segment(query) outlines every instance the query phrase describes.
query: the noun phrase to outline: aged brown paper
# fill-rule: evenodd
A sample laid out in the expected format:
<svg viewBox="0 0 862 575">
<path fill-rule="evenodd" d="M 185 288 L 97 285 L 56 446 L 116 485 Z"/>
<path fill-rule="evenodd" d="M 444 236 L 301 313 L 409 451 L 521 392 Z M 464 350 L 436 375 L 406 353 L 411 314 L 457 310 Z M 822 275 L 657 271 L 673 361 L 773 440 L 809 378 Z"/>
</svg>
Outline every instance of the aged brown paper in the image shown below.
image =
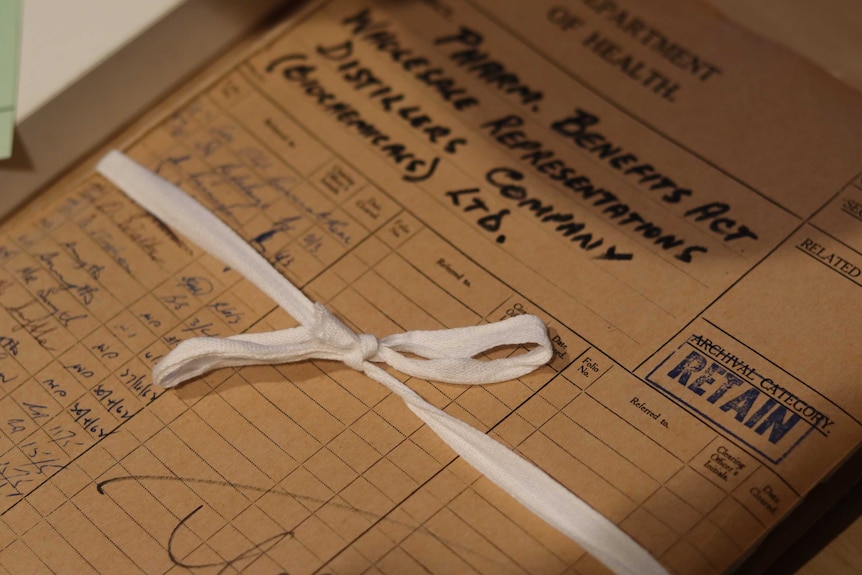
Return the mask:
<svg viewBox="0 0 862 575">
<path fill-rule="evenodd" d="M 517 381 L 469 388 L 415 380 L 406 382 L 431 402 L 513 448 L 618 524 L 676 574 L 720 573 L 730 568 L 861 443 L 862 294 L 862 100 L 812 67 L 738 30 L 698 4 L 670 2 L 433 0 L 368 2 L 316 1 L 197 83 L 184 99 L 126 138 L 128 154 L 193 195 L 237 231 L 290 280 L 357 330 L 375 334 L 472 325 L 530 312 L 546 320 L 557 352 L 551 364 Z M 242 278 L 138 208 L 103 179 L 89 173 L 36 216 L 20 216 L 3 228 L 0 243 L 0 567 L 7 573 L 515 573 L 596 573 L 604 568 L 461 461 L 382 387 L 344 366 L 324 361 L 218 371 L 169 392 L 152 386 L 151 367 L 182 339 L 290 327 L 296 322 Z"/>
</svg>

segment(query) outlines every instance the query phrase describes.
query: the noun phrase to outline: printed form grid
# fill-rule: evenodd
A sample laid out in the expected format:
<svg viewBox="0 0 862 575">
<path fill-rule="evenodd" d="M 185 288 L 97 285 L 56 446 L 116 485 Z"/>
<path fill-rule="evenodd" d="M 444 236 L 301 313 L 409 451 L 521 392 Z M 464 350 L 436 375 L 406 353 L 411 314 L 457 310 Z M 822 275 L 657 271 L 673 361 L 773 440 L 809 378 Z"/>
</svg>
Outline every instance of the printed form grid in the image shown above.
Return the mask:
<svg viewBox="0 0 862 575">
<path fill-rule="evenodd" d="M 324 283 L 325 283 L 325 282 L 324 281 Z M 430 317 L 430 316 L 429 315 L 429 317 Z"/>
<path fill-rule="evenodd" d="M 742 544 L 747 543 L 756 536 L 751 534 L 751 529 L 744 533 L 747 538 L 744 542 L 739 542 Z M 747 515 L 747 512 L 737 505 L 732 509 L 734 509 L 733 513 L 741 513 Z M 725 558 L 720 558 L 716 560 L 718 565 L 721 565 Z M 715 526 L 710 523 L 704 525 L 709 525 L 712 529 L 717 530 Z M 752 516 L 743 518 L 748 520 L 749 523 L 751 523 Z M 728 540 L 727 536 L 720 534 L 718 535 Z M 727 505 L 734 505 L 732 502 Z M 705 489 L 711 489 L 709 487 L 705 487 Z M 721 554 L 724 555 L 726 558 L 726 554 Z M 706 509 L 708 512 L 709 508 Z M 711 488 L 713 490 L 716 488 Z"/>
<path fill-rule="evenodd" d="M 107 327 L 82 328 L 73 320 L 62 341 L 78 357 L 85 352 L 93 358 L 90 377 L 80 371 L 64 378 L 63 402 L 38 384 L 67 368 L 60 356 L 33 379 L 26 379 L 41 359 L 6 357 L 2 364 L 19 370 L 20 383 L 3 399 L 4 421 L 22 419 L 45 445 L 54 426 L 74 422 L 67 409 L 74 398 L 111 423 L 105 433 L 121 425 L 143 443 L 139 445 L 115 433 L 100 444 L 94 437 L 64 453 L 70 464 L 57 481 L 3 515 L 16 565 L 34 565 L 37 556 L 63 562 L 39 567 L 57 571 L 67 560 L 84 569 L 107 571 L 125 567 L 150 572 L 172 569 L 163 551 L 163 525 L 183 522 L 181 561 L 191 563 L 214 556 L 229 562 L 231 544 L 238 555 L 267 537 L 293 531 L 250 563 L 249 570 L 291 565 L 291 572 L 308 572 L 332 558 L 330 569 L 353 569 L 357 560 L 367 561 L 369 572 L 396 572 L 408 564 L 433 570 L 456 568 L 468 572 L 530 571 L 555 565 L 555 571 L 588 573 L 596 566 L 555 533 L 524 513 L 450 453 L 395 400 L 346 368 L 318 363 L 217 373 L 164 395 L 143 412 L 144 400 L 155 400 L 157 391 L 143 390 L 143 397 L 122 386 L 110 391 L 136 410 L 134 419 L 104 408 L 91 381 L 122 372 L 146 373 L 150 369 L 134 353 L 153 361 L 181 338 L 293 323 L 281 312 L 253 307 L 265 299 L 207 256 L 186 254 L 174 270 L 151 265 L 142 285 L 110 286 L 98 282 L 99 294 L 122 293 L 131 304 L 109 301 L 106 311 L 87 310 L 108 319 Z M 357 175 L 331 157 L 303 176 L 279 159 L 247 156 L 230 156 L 238 170 L 257 171 L 255 181 L 275 177 L 261 172 L 271 166 L 285 182 L 299 178 L 291 204 L 261 210 L 248 190 L 237 189 L 246 175 L 222 172 L 207 183 L 187 179 L 189 165 L 216 174 L 200 154 L 227 154 L 222 140 L 213 151 L 197 139 L 229 126 L 229 118 L 204 97 L 148 136 L 134 150 L 166 161 L 156 167 L 192 192 L 217 187 L 221 214 L 246 231 L 246 237 L 288 275 L 355 325 L 375 326 L 374 333 L 499 319 L 518 296 L 509 292 L 491 312 L 479 313 L 436 287 L 453 311 L 450 319 L 438 309 L 422 309 L 398 282 L 400 272 L 421 276 L 424 271 L 392 251 L 392 229 L 367 230 L 360 222 L 361 215 L 336 211 L 316 175 L 334 173 L 358 182 Z M 589 448 L 615 450 L 593 421 L 616 417 L 592 392 L 602 376 L 586 384 L 574 374 L 546 372 L 501 386 L 469 389 L 410 381 L 432 402 L 507 441 L 538 462 L 551 447 L 600 484 L 591 503 L 600 508 L 613 489 L 604 474 L 616 471 L 637 475 L 639 483 L 609 498 L 627 501 L 630 511 L 609 510 L 636 532 L 640 521 L 675 532 L 660 543 L 685 561 L 712 561 L 711 571 L 723 568 L 684 540 L 684 533 L 654 516 L 646 506 L 659 492 L 687 507 L 688 494 L 673 492 L 674 473 L 661 480 L 620 453 L 616 469 L 591 470 Z M 66 537 L 99 534 L 105 540 L 134 537 L 136 546 L 115 545 L 83 558 L 71 539 L 52 553 L 44 547 L 45 533 L 73 521 L 81 524 Z M 38 245 L 46 231 L 54 242 L 100 243 L 69 221 L 43 220 L 42 229 L 29 231 L 6 242 L 20 250 Z M 104 486 L 108 499 L 95 492 L 92 482 L 125 475 L 166 476 L 174 474 L 195 479 L 184 486 L 169 480 L 115 482 Z M 59 213 L 107 225 L 118 217 L 68 200 Z M 443 242 L 409 214 L 392 205 L 386 221 L 412 228 L 412 236 Z M 20 270 L 41 263 L 22 253 L 27 262 L 3 266 L 18 293 L 28 284 Z M 504 550 L 493 542 L 494 530 L 523 532 L 523 548 Z M 46 417 L 23 412 L 19 389 L 36 397 L 54 410 Z M 6 451 L 23 465 L 32 464 L 31 444 L 20 440 Z M 189 519 L 188 498 L 206 502 L 211 522 Z M 330 223 L 295 224 L 296 208 L 315 215 L 332 214 Z M 358 234 L 355 248 L 346 248 L 333 219 Z M 93 189 L 81 192 L 88 202 L 120 197 L 114 191 Z M 667 452 L 677 474 L 687 473 L 686 484 L 699 472 Z M 455 528 L 469 530 L 469 547 L 442 536 Z M 259 490 L 274 488 L 307 496 L 296 501 Z M 124 524 L 122 537 L 99 529 L 104 521 Z M 212 482 L 247 483 L 251 477 L 261 483 L 227 490 Z M 714 504 L 688 514 L 702 516 L 730 498 L 721 493 Z M 565 361 L 601 353 L 585 345 Z M 254 136 L 232 126 L 230 136 L 254 142 Z M 375 503 L 374 519 L 351 509 Z M 120 356 L 98 357 L 98 345 L 106 345 Z M 272 420 L 253 421 L 249 414 L 267 410 Z M 721 536 L 720 528 L 698 516 L 690 526 L 709 525 Z M 389 444 L 375 446 L 383 428 L 390 432 Z M 65 300 L 64 309 L 84 311 L 84 304 Z M 207 278 L 210 288 L 181 278 Z M 299 412 L 280 407 L 302 401 Z M 218 298 L 229 299 L 227 306 L 212 308 Z M 435 290 L 427 274 L 423 291 Z M 564 379 L 578 388 L 561 390 Z M 577 446 L 566 441 L 572 434 L 579 437 Z M 264 235 L 280 226 L 280 235 Z M 97 334 L 111 343 L 95 343 Z M 367 424 L 369 441 L 360 435 Z M 133 558 L 123 550 L 138 548 Z"/>
<path fill-rule="evenodd" d="M 178 311 L 177 308 L 181 309 L 186 306 L 177 305 L 186 302 L 181 302 L 176 298 L 172 296 L 167 295 L 160 297 L 162 302 L 167 302 L 175 306 L 174 311 Z M 173 341 L 176 336 L 171 335 L 164 336 L 165 340 Z M 191 323 L 187 322 L 186 326 L 194 325 L 201 322 L 196 322 L 197 316 Z M 128 334 L 126 336 L 133 337 L 138 334 L 134 332 L 132 334 Z M 194 263 L 187 267 L 192 268 L 194 265 Z M 194 277 L 200 277 L 199 275 Z M 184 329 L 188 330 L 188 327 Z M 211 325 L 209 324 L 203 324 L 206 325 Z"/>
</svg>

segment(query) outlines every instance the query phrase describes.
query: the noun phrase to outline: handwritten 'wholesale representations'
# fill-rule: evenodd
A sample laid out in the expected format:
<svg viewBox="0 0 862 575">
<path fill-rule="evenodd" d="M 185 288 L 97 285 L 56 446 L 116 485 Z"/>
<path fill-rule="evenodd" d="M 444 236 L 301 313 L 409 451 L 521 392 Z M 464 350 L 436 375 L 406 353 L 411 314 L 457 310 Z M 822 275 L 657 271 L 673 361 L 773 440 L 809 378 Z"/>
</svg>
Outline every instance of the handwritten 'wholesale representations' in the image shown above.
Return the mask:
<svg viewBox="0 0 862 575">
<path fill-rule="evenodd" d="M 649 1 L 627 8 L 612 2 L 502 3 L 483 0 L 366 3 L 334 0 L 314 3 L 225 60 L 126 134 L 119 143 L 131 157 L 196 197 L 295 284 L 357 331 L 375 334 L 475 325 L 531 312 L 547 322 L 556 355 L 548 365 L 517 381 L 468 387 L 398 377 L 435 405 L 492 436 L 543 469 L 618 525 L 676 574 L 721 573 L 739 560 L 861 442 L 862 182 L 860 174 L 862 99 L 813 68 L 738 31 L 696 5 Z M 603 569 L 571 541 L 537 519 L 461 460 L 384 388 L 341 364 L 323 361 L 218 371 L 168 392 L 152 384 L 151 367 L 183 339 L 287 328 L 296 323 L 248 282 L 134 204 L 101 177 L 89 173 L 54 190 L 58 198 L 35 216 L 24 212 L 0 229 L 0 566 L 10 573 L 246 572 L 251 573 L 595 573 Z M 491 356 L 523 352 L 499 348 Z"/>
</svg>

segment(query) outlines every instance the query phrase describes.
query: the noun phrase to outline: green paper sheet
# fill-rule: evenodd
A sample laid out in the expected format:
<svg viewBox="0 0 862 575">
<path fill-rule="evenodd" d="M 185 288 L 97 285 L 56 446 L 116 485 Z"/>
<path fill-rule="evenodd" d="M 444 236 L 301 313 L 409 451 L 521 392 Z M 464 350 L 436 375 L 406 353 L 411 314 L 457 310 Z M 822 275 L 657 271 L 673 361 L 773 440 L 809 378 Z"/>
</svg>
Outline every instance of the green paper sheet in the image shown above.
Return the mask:
<svg viewBox="0 0 862 575">
<path fill-rule="evenodd" d="M 21 12 L 20 0 L 0 0 L 0 159 L 5 159 L 11 156 L 15 118 L 15 110 L 17 98 L 17 83 L 19 63 Z"/>
</svg>

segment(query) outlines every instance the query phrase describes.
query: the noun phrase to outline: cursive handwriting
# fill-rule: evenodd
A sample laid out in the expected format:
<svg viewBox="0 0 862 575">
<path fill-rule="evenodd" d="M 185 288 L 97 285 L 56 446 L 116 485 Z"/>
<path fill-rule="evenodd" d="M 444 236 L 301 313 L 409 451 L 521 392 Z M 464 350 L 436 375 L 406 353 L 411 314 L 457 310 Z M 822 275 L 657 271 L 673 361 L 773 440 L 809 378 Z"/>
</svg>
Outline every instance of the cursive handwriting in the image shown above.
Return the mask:
<svg viewBox="0 0 862 575">
<path fill-rule="evenodd" d="M 82 302 L 88 306 L 93 302 L 95 295 L 99 288 L 88 284 L 78 285 L 68 280 L 58 266 L 55 261 L 60 256 L 59 252 L 52 252 L 48 253 L 36 254 L 47 270 L 61 285 L 57 288 L 63 291 L 70 291 L 78 295 Z"/>
<path fill-rule="evenodd" d="M 293 183 L 292 179 L 286 178 L 273 178 L 268 180 L 268 184 L 280 192 L 296 206 L 315 220 L 324 226 L 345 245 L 351 245 L 352 240 L 350 234 L 344 230 L 350 225 L 348 222 L 334 218 L 329 211 L 324 211 L 320 212 L 308 204 L 291 189 Z"/>
</svg>

